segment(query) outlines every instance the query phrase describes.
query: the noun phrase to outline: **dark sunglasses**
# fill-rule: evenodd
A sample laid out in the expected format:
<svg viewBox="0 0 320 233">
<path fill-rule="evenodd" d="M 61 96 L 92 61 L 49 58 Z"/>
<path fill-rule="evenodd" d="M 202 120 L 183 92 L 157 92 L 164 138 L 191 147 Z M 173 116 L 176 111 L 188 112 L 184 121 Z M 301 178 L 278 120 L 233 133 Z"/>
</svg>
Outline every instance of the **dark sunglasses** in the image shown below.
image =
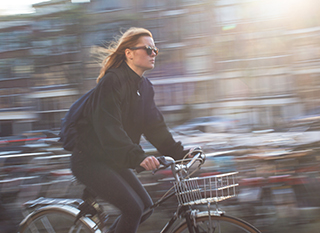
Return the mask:
<svg viewBox="0 0 320 233">
<path fill-rule="evenodd" d="M 128 49 L 135 50 L 142 49 L 146 50 L 147 54 L 150 56 L 152 53 L 153 51 L 157 56 L 159 51 L 158 48 L 149 46 L 140 46 L 138 47 L 132 47 Z"/>
</svg>

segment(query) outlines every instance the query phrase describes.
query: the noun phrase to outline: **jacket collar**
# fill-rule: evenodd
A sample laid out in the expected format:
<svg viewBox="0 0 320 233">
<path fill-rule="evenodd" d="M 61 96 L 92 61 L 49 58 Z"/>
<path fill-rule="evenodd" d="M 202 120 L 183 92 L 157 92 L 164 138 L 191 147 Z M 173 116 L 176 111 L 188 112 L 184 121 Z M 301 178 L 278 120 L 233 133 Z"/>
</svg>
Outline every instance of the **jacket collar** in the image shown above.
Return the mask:
<svg viewBox="0 0 320 233">
<path fill-rule="evenodd" d="M 137 73 L 132 70 L 124 60 L 120 66 L 122 68 L 126 70 L 127 73 L 128 71 L 129 76 L 133 78 L 136 83 L 140 83 L 142 80 L 143 82 L 144 76 L 140 77 Z"/>
</svg>

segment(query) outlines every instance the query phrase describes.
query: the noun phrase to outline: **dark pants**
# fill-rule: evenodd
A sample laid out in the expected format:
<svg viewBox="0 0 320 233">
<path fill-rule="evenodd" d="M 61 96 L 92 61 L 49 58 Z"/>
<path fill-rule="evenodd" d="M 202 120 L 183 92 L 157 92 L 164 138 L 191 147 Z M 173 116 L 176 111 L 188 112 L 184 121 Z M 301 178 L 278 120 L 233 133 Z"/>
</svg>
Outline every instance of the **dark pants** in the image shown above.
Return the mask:
<svg viewBox="0 0 320 233">
<path fill-rule="evenodd" d="M 148 218 L 153 213 L 148 209 L 152 204 L 152 200 L 132 170 L 128 169 L 114 170 L 109 167 L 104 163 L 91 160 L 93 159 L 88 159 L 89 156 L 84 155 L 81 150 L 75 149 L 71 159 L 72 171 L 78 180 L 88 187 L 95 191 L 98 196 L 116 207 L 121 211 L 121 215 L 110 229 L 114 229 L 116 233 L 134 233 L 137 231 L 139 224 Z"/>
</svg>

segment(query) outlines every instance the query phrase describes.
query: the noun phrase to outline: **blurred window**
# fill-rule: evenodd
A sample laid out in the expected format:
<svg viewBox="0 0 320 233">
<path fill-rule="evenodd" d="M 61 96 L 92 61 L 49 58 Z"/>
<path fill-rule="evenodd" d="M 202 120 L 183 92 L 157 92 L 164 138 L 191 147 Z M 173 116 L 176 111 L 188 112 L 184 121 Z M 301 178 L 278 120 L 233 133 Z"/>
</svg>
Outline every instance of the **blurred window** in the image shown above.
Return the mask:
<svg viewBox="0 0 320 233">
<path fill-rule="evenodd" d="M 193 102 L 193 98 L 196 87 L 196 83 L 194 82 L 185 82 L 184 84 L 183 82 L 184 96 L 184 102 L 185 104 L 189 104 Z"/>
<path fill-rule="evenodd" d="M 40 117 L 39 121 L 42 126 L 42 127 L 46 127 L 50 128 L 47 126 L 52 126 L 53 123 L 54 125 L 54 114 L 50 113 L 42 113 L 39 115 Z"/>
<path fill-rule="evenodd" d="M 267 10 L 267 8 L 270 9 L 271 3 L 270 5 L 270 0 L 264 1 L 266 0 L 260 0 L 256 1 L 245 1 L 241 2 L 241 4 L 239 10 L 242 19 L 247 21 L 256 20 L 267 18 L 271 16 L 275 16 L 276 14 L 275 15 L 276 10 L 275 9 L 269 10 Z"/>
<path fill-rule="evenodd" d="M 210 71 L 210 66 L 212 63 L 211 56 L 208 49 L 205 47 L 197 47 L 195 48 L 191 48 L 187 50 L 186 64 L 185 67 L 187 71 L 187 73 L 193 73 L 206 72 Z"/>
<path fill-rule="evenodd" d="M 193 97 L 194 99 L 194 103 L 200 104 L 202 103 L 206 103 L 208 102 L 207 89 L 207 82 L 205 81 L 199 81 L 201 82 L 196 82 L 196 87 L 195 92 Z"/>
<path fill-rule="evenodd" d="M 320 54 L 318 45 L 310 44 L 306 44 L 308 45 L 305 45 L 298 47 L 295 48 L 295 55 L 296 53 L 295 60 L 298 61 L 311 60 L 318 59 Z"/>
<path fill-rule="evenodd" d="M 33 68 L 32 61 L 33 60 L 27 59 L 20 59 L 18 58 L 14 60 L 13 68 L 13 72 L 15 77 L 24 77 L 28 78 L 31 73 Z"/>
<path fill-rule="evenodd" d="M 242 79 L 238 78 L 226 78 L 221 80 L 221 87 L 222 85 L 221 92 L 222 98 L 234 98 L 245 97 L 249 95 L 250 91 L 246 83 Z"/>
<path fill-rule="evenodd" d="M 320 86 L 320 75 L 318 74 L 313 74 L 312 76 L 314 85 L 312 85 L 316 88 L 319 88 Z"/>
<path fill-rule="evenodd" d="M 268 76 L 258 76 L 254 78 L 256 80 L 254 80 L 256 85 L 254 86 L 256 87 L 254 91 L 256 96 L 263 96 L 270 95 L 271 89 L 271 78 Z"/>
<path fill-rule="evenodd" d="M 164 85 L 156 85 L 154 86 L 155 90 L 155 100 L 157 104 L 157 105 L 161 106 L 166 105 L 180 105 L 192 103 L 196 102 L 195 99 L 195 92 L 194 92 L 196 83 L 192 82 L 185 82 L 173 84 L 170 85 L 168 79 L 168 84 Z M 207 85 L 204 85 L 203 88 L 207 88 Z M 202 92 L 204 91 L 202 88 Z"/>
<path fill-rule="evenodd" d="M 254 78 L 255 86 L 255 95 L 258 96 L 266 96 L 284 94 L 290 93 L 291 90 L 292 92 L 292 83 L 289 78 L 285 75 L 273 75 L 269 76 L 259 76 Z"/>
<path fill-rule="evenodd" d="M 203 35 L 206 33 L 207 33 L 209 20 L 208 21 L 209 17 L 207 16 L 205 11 L 201 11 L 203 12 L 199 12 L 186 14 L 186 22 L 183 27 L 186 32 L 186 36 L 192 38 L 196 36 Z"/>
<path fill-rule="evenodd" d="M 122 0 L 107 0 L 109 1 L 103 0 L 96 0 L 91 2 L 93 3 L 91 4 L 94 11 L 99 12 L 99 11 L 112 10 L 119 9 L 123 7 L 125 3 L 124 4 Z"/>
<path fill-rule="evenodd" d="M 206 2 L 205 0 L 181 0 L 182 4 L 189 5 L 198 4 Z"/>
<path fill-rule="evenodd" d="M 164 7 L 166 5 L 166 1 L 162 0 L 144 0 L 142 4 L 142 7 L 148 9 L 152 9 L 152 10 Z"/>
<path fill-rule="evenodd" d="M 73 96 L 62 96 L 64 97 L 60 97 L 60 99 L 58 103 L 59 105 L 58 104 L 58 109 L 69 109 L 72 104 L 75 100 L 75 97 Z"/>
<path fill-rule="evenodd" d="M 217 57 L 217 59 L 222 60 L 233 60 L 241 58 L 246 58 L 248 55 L 248 51 L 245 51 L 246 49 L 244 45 L 240 43 L 234 35 L 231 35 L 227 37 L 229 38 L 225 38 L 221 41 L 216 43 L 215 48 L 214 46 L 214 51 Z M 229 65 L 234 66 L 238 64 L 226 64 L 227 66 Z"/>
<path fill-rule="evenodd" d="M 33 75 L 34 79 L 36 80 L 35 85 L 36 86 L 41 86 L 54 85 L 73 82 L 77 79 L 78 75 L 73 72 L 80 72 L 80 68 L 76 69 L 69 65 L 65 65 L 61 64 L 55 66 L 45 65 L 41 67 L 38 67 L 36 71 Z"/>
<path fill-rule="evenodd" d="M 270 77 L 271 79 L 270 81 L 272 85 L 271 87 L 273 91 L 277 94 L 284 94 L 289 93 L 290 89 L 291 89 L 290 82 L 287 81 L 289 80 L 288 77 L 285 75 L 275 75 Z"/>
<path fill-rule="evenodd" d="M 82 42 L 84 46 L 89 46 L 96 45 L 105 47 L 109 42 L 114 41 L 115 35 L 119 35 L 119 29 L 121 29 L 121 31 L 125 31 L 126 28 L 129 28 L 130 23 L 127 21 L 114 22 L 110 22 L 106 21 L 106 22 L 99 24 L 94 25 L 94 30 L 88 29 L 84 35 L 82 39 Z"/>
<path fill-rule="evenodd" d="M 38 31 L 49 29 L 51 28 L 51 19 L 42 19 L 38 21 L 36 21 L 33 25 L 33 29 L 36 30 L 40 30 Z"/>
<path fill-rule="evenodd" d="M 29 41 L 30 32 L 27 30 L 14 30 L 10 32 L 1 32 L 0 35 L 0 51 L 5 51 L 18 49 L 25 48 L 30 46 L 30 39 Z"/>
<path fill-rule="evenodd" d="M 273 44 L 272 48 L 272 52 L 275 54 L 281 55 L 282 54 L 287 54 L 288 52 L 289 47 L 288 49 L 289 44 L 286 37 L 281 36 L 277 36 L 273 38 L 271 38 Z"/>
<path fill-rule="evenodd" d="M 185 58 L 184 50 L 183 50 L 179 47 L 172 47 L 172 48 L 160 50 L 160 54 L 159 59 L 161 60 L 157 60 L 157 64 L 154 70 L 149 74 L 154 74 L 158 76 L 165 76 L 169 77 L 178 76 L 185 74 L 184 71 L 185 68 L 183 62 Z"/>
<path fill-rule="evenodd" d="M 174 105 L 179 105 L 183 104 L 183 84 L 179 83 L 175 84 L 173 84 L 171 85 L 171 89 L 173 96 L 172 94 L 171 104 Z"/>
<path fill-rule="evenodd" d="M 65 36 L 61 38 L 61 52 L 68 51 L 77 51 L 81 48 L 78 48 L 78 37 L 76 36 Z"/>
<path fill-rule="evenodd" d="M 0 62 L 0 80 L 3 79 L 7 79 L 11 78 L 12 70 L 12 65 L 13 61 L 9 59 L 1 59 Z"/>
<path fill-rule="evenodd" d="M 26 91 L 21 88 L 10 88 L 6 89 L 0 89 L 0 108 L 7 108 L 26 107 L 30 102 L 30 100 L 26 98 L 25 98 L 24 94 Z"/>
<path fill-rule="evenodd" d="M 164 100 L 163 98 L 164 102 L 164 105 L 167 105 L 168 106 L 172 104 L 172 85 L 167 84 L 162 90 L 163 90 L 162 94 L 163 93 Z"/>
<path fill-rule="evenodd" d="M 1 108 L 9 108 L 11 104 L 10 103 L 10 98 L 7 96 L 0 96 L 1 106 Z"/>
<path fill-rule="evenodd" d="M 34 48 L 41 47 L 48 47 L 52 46 L 53 42 L 53 40 L 49 39 L 43 39 L 45 40 L 41 40 L 37 41 L 35 39 L 32 43 L 32 44 Z"/>
<path fill-rule="evenodd" d="M 217 95 L 216 90 L 215 92 L 217 86 L 216 84 L 216 80 L 214 79 L 212 80 L 208 80 L 207 83 L 207 88 L 208 102 L 210 103 L 216 101 L 216 97 Z"/>
<path fill-rule="evenodd" d="M 239 20 L 238 11 L 238 5 L 227 5 L 225 6 L 217 7 L 215 8 L 216 20 L 217 23 L 224 25 L 231 23 L 233 23 Z"/>
<path fill-rule="evenodd" d="M 163 32 L 164 36 L 163 38 L 169 43 L 180 43 L 182 40 L 182 34 L 183 28 L 185 25 L 183 21 L 183 18 L 179 16 L 174 16 L 174 17 L 167 18 L 169 17 L 164 18 L 164 23 Z"/>
<path fill-rule="evenodd" d="M 52 39 L 43 39 L 45 40 L 33 41 L 32 44 L 32 54 L 35 55 L 47 55 L 51 53 L 51 47 L 52 47 L 54 43 Z"/>
</svg>

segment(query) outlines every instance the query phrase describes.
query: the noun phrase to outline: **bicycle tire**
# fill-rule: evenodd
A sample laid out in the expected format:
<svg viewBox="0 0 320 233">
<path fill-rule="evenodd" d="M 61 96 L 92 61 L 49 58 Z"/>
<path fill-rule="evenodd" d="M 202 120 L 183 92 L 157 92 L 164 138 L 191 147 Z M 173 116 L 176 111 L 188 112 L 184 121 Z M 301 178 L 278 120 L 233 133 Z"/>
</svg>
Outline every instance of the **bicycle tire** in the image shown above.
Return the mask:
<svg viewBox="0 0 320 233">
<path fill-rule="evenodd" d="M 210 215 L 211 221 L 211 227 L 212 231 L 210 231 L 209 220 L 209 216 L 208 212 L 200 212 L 202 213 L 198 213 L 195 220 L 197 228 L 198 231 L 194 230 L 194 232 L 205 233 L 205 232 L 222 233 L 261 233 L 259 230 L 250 224 L 240 219 L 233 217 L 224 215 L 218 216 Z M 173 233 L 185 233 L 189 232 L 188 226 L 186 221 L 184 221 L 173 230 Z"/>
<path fill-rule="evenodd" d="M 40 208 L 29 214 L 20 224 L 19 229 L 19 233 L 101 233 L 101 231 L 97 228 L 96 223 L 87 217 L 81 217 L 75 225 L 74 222 L 79 211 L 77 208 L 71 206 L 61 205 L 48 205 Z"/>
</svg>

